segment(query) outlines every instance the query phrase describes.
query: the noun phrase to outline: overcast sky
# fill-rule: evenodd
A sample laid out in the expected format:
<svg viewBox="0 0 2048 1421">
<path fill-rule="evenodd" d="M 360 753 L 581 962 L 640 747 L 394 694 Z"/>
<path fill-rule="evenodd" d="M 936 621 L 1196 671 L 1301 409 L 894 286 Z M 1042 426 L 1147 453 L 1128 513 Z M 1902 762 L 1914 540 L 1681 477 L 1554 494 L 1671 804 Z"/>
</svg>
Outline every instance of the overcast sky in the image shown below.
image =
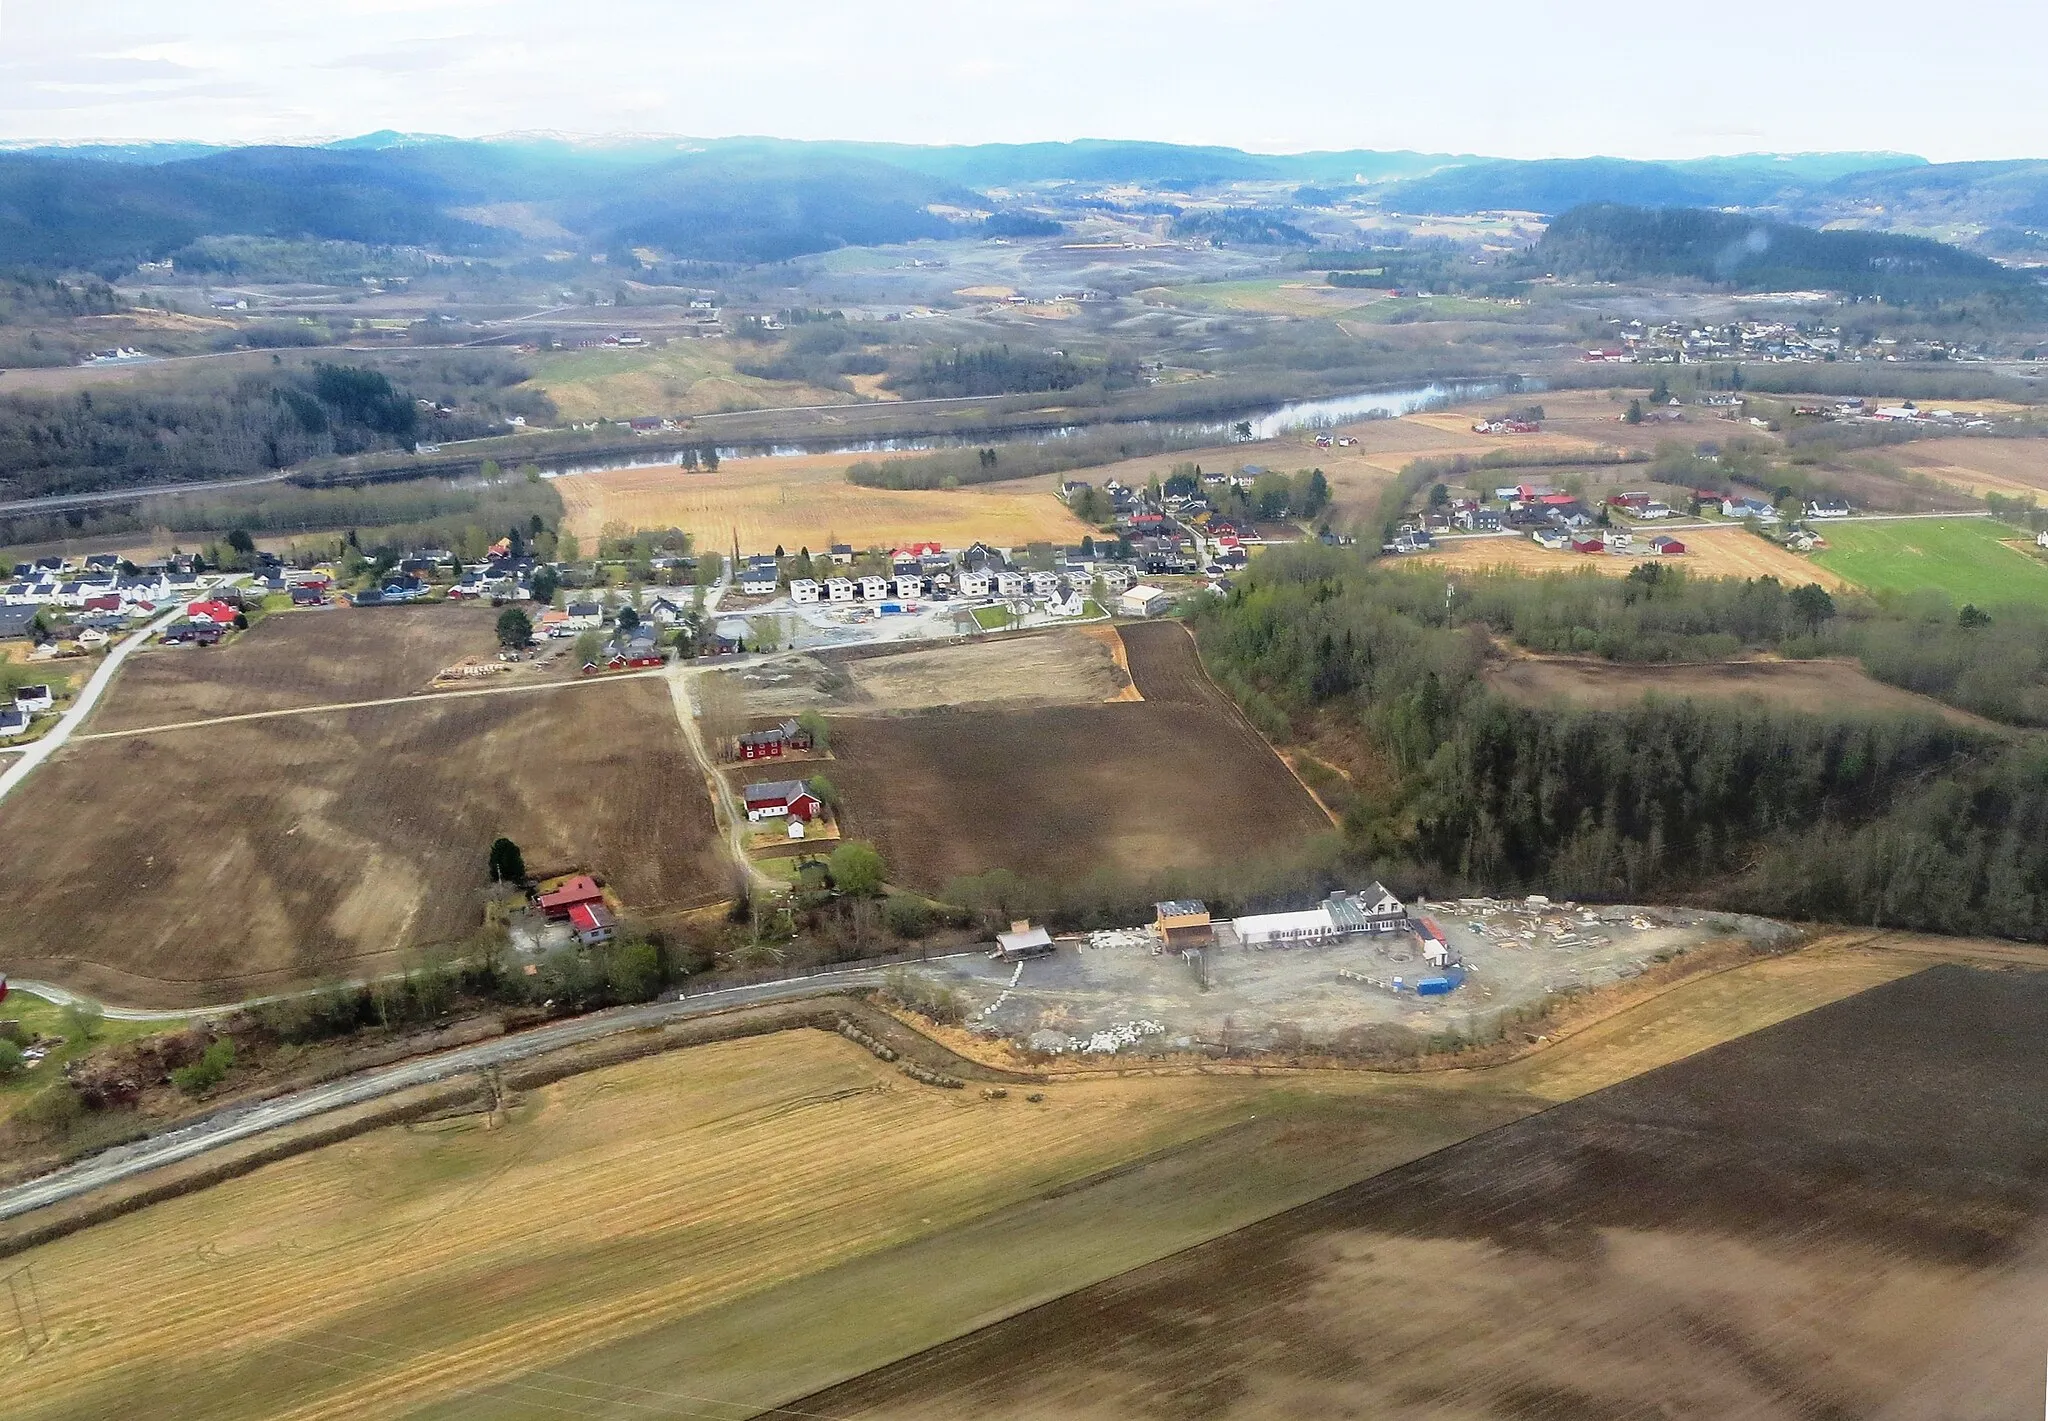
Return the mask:
<svg viewBox="0 0 2048 1421">
<path fill-rule="evenodd" d="M 2048 51 L 2048 5 L 2038 0 L 1964 0 L 1933 10 L 1892 0 L 1729 0 L 1705 7 L 1612 0 L 1473 0 L 1392 6 L 1368 0 L 767 0 L 322 0 L 0 0 L 0 139 L 306 141 L 388 128 L 469 136 L 525 131 L 856 138 L 938 143 L 1109 137 L 1224 144 L 1269 152 L 1357 147 L 1540 156 L 1680 157 L 1763 150 L 1896 149 L 1944 160 L 2048 155 L 2041 54 Z"/>
</svg>

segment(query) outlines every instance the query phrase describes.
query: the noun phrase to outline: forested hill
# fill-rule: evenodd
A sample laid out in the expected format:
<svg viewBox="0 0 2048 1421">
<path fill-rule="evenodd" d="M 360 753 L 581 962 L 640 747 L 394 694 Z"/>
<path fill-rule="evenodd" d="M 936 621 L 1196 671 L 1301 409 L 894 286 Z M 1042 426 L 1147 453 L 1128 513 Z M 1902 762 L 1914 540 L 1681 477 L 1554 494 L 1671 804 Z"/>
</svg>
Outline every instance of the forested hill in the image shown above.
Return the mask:
<svg viewBox="0 0 2048 1421">
<path fill-rule="evenodd" d="M 2028 305 L 2039 301 L 2042 289 L 2034 277 L 1951 246 L 1924 238 L 1848 230 L 1823 231 L 1737 214 L 1691 208 L 1652 209 L 1611 204 L 1587 204 L 1563 213 L 1549 228 L 1533 253 L 1539 266 L 1556 274 L 1615 281 L 1684 277 L 1744 291 L 1821 289 L 1854 296 L 1873 296 L 1899 304 L 1925 304 L 1987 296 Z"/>
<path fill-rule="evenodd" d="M 1789 657 L 1854 656 L 1873 675 L 2023 728 L 2048 725 L 2048 616 L 2022 605 L 1992 608 L 1988 621 L 1931 603 L 1906 613 L 1774 582 L 1696 579 L 1668 567 L 1639 568 L 1627 578 L 1458 574 L 1391 568 L 1344 551 L 1307 548 L 1266 553 L 1226 601 L 1206 599 L 1194 618 L 1205 664 L 1270 736 L 1355 760 L 1320 787 L 1340 810 L 1359 867 L 1435 897 L 1506 892 L 1636 902 L 1675 898 L 1793 918 L 2048 940 L 2048 753 L 2031 732 L 1992 733 L 1934 717 L 1883 716 L 1852 705 L 1824 716 L 1753 702 L 1650 699 L 1627 711 L 1532 709 L 1495 694 L 1485 672 L 1493 639 L 1626 661 L 1715 659 L 1768 649 Z"/>
</svg>

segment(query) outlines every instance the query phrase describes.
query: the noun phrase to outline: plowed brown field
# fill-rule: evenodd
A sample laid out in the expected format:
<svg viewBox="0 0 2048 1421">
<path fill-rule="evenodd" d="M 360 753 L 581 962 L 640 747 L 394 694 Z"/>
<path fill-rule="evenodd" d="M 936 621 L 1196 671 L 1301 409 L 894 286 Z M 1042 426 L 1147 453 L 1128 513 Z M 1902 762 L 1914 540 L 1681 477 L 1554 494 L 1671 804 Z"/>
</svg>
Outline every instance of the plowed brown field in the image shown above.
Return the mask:
<svg viewBox="0 0 2048 1421">
<path fill-rule="evenodd" d="M 435 605 L 414 607 L 334 608 L 272 614 L 220 648 L 152 648 L 132 658 L 86 729 L 96 732 L 160 725 L 224 715 L 400 696 L 425 688 L 437 672 L 469 656 L 495 650 L 495 611 L 487 607 Z"/>
<path fill-rule="evenodd" d="M 1902 980 L 1509 1126 L 791 1405 L 792 1414 L 892 1418 L 982 1417 L 1066 1421 L 1136 1415 L 1600 1418 L 1644 1416 L 1983 1418 L 2028 1414 L 2040 1404 L 2039 1318 L 2048 1299 L 2048 1186 L 2037 1163 L 2048 1151 L 2048 1118 L 2037 1107 L 2048 1073 L 2035 1043 L 2048 1028 L 2048 976 L 1944 967 Z"/>
<path fill-rule="evenodd" d="M 1121 627 L 1139 701 L 1015 711 L 937 711 L 918 715 L 834 718 L 834 781 L 843 795 L 845 832 L 875 841 L 895 877 L 931 892 L 951 877 L 1003 868 L 1040 881 L 1077 877 L 1102 869 L 1133 876 L 1283 856 L 1330 823 L 1278 756 L 1204 675 L 1187 632 L 1174 622 Z"/>
<path fill-rule="evenodd" d="M 9 912 L 0 915 L 0 954 L 16 972 L 103 992 L 124 1003 L 171 1006 L 250 995 L 327 977 L 395 967 L 411 947 L 462 938 L 481 922 L 487 846 L 501 833 L 521 844 L 530 870 L 585 868 L 605 876 L 628 907 L 651 912 L 704 905 L 723 893 L 710 805 L 659 679 L 291 716 L 67 745 L 0 807 L 0 859 L 9 865 Z"/>
</svg>

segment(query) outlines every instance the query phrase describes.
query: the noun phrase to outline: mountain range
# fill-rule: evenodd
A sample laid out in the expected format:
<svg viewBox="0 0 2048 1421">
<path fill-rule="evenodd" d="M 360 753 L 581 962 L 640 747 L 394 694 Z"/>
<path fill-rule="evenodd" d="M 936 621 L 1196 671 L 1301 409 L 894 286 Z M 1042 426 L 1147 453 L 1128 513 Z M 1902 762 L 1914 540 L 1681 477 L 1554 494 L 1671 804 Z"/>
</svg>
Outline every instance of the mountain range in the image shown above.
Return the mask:
<svg viewBox="0 0 2048 1421">
<path fill-rule="evenodd" d="M 536 134 L 477 141 L 383 131 L 321 145 L 229 147 L 182 143 L 0 149 L 0 265 L 97 269 L 110 276 L 211 235 L 337 239 L 489 257 L 531 247 L 543 231 L 557 244 L 597 250 L 652 246 L 679 258 L 731 262 L 774 261 L 847 244 L 877 244 L 971 232 L 991 212 L 1012 221 L 1023 206 L 1044 210 L 1117 184 L 1148 186 L 1170 203 L 1211 198 L 1231 184 L 1273 184 L 1261 207 L 1312 206 L 1361 197 L 1392 211 L 1424 214 L 1511 210 L 1553 215 L 1593 202 L 1648 208 L 1735 208 L 1788 222 L 2005 234 L 2022 247 L 2048 220 L 2048 161 L 1936 165 L 1902 153 L 1762 154 L 1667 162 L 1600 158 L 1525 160 L 1363 149 L 1274 155 L 1229 148 L 1109 140 L 946 146 L 740 138 L 698 140 L 636 135 L 596 141 Z"/>
</svg>

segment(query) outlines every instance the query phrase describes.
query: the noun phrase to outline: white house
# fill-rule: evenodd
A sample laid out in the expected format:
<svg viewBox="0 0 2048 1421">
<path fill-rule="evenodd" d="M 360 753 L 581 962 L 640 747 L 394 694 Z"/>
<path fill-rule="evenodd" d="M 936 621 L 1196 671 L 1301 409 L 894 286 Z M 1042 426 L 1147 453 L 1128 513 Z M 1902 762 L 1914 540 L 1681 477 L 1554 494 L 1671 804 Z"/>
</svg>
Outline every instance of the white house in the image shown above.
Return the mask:
<svg viewBox="0 0 2048 1421">
<path fill-rule="evenodd" d="M 2037 535 L 2037 546 L 2048 549 L 2048 530 L 2045 530 Z"/>
<path fill-rule="evenodd" d="M 1097 568 L 1096 575 L 1100 577 L 1108 591 L 1120 592 L 1131 586 L 1132 576 L 1130 569 L 1122 564 L 1112 563 L 1104 563 Z"/>
<path fill-rule="evenodd" d="M 911 573 L 901 573 L 894 577 L 894 584 L 896 596 L 901 599 L 913 599 L 923 595 L 925 580 L 922 575 Z"/>
<path fill-rule="evenodd" d="M 804 578 L 792 580 L 790 584 L 790 594 L 793 602 L 803 604 L 813 604 L 820 601 L 821 591 L 820 585 L 815 579 Z"/>
<path fill-rule="evenodd" d="M 563 625 L 572 631 L 595 630 L 601 627 L 603 612 L 602 604 L 595 602 L 572 602 L 565 607 L 565 619 Z"/>
<path fill-rule="evenodd" d="M 879 601 L 889 597 L 889 582 L 887 578 L 873 574 L 863 576 L 859 581 L 861 599 L 869 601 Z"/>
<path fill-rule="evenodd" d="M 1085 613 L 1086 601 L 1081 591 L 1073 590 L 1062 596 L 1057 594 L 1047 600 L 1047 612 L 1054 617 L 1079 617 Z"/>
<path fill-rule="evenodd" d="M 1029 574 L 1030 591 L 1032 596 L 1042 598 L 1050 598 L 1060 594 L 1061 580 L 1057 573 L 1046 571 L 1038 571 Z"/>
<path fill-rule="evenodd" d="M 1004 599 L 1020 598 L 1025 595 L 1026 582 L 1023 574 L 1015 571 L 1001 571 L 996 576 L 996 594 Z"/>
<path fill-rule="evenodd" d="M 855 594 L 854 584 L 848 579 L 843 577 L 831 577 L 826 584 L 827 596 L 830 602 L 837 603 L 850 602 L 854 600 Z"/>
<path fill-rule="evenodd" d="M 49 684 L 22 686 L 14 692 L 14 705 L 17 710 L 32 714 L 49 712 L 53 708 L 54 700 Z"/>
<path fill-rule="evenodd" d="M 750 567 L 741 574 L 739 582 L 741 594 L 749 596 L 769 596 L 775 591 L 778 579 L 775 570 L 771 568 L 756 568 Z"/>
<path fill-rule="evenodd" d="M 1118 609 L 1123 615 L 1149 617 L 1165 611 L 1172 605 L 1172 596 L 1162 589 L 1144 584 L 1139 584 L 1124 592 L 1118 600 Z"/>
<path fill-rule="evenodd" d="M 1808 501 L 1805 508 L 1806 516 L 1811 519 L 1836 519 L 1850 516 L 1850 507 L 1846 499 L 1833 498 Z"/>
<path fill-rule="evenodd" d="M 992 580 L 990 574 L 985 571 L 966 571 L 961 574 L 959 580 L 959 590 L 962 596 L 971 597 L 985 597 L 990 594 Z"/>
</svg>

